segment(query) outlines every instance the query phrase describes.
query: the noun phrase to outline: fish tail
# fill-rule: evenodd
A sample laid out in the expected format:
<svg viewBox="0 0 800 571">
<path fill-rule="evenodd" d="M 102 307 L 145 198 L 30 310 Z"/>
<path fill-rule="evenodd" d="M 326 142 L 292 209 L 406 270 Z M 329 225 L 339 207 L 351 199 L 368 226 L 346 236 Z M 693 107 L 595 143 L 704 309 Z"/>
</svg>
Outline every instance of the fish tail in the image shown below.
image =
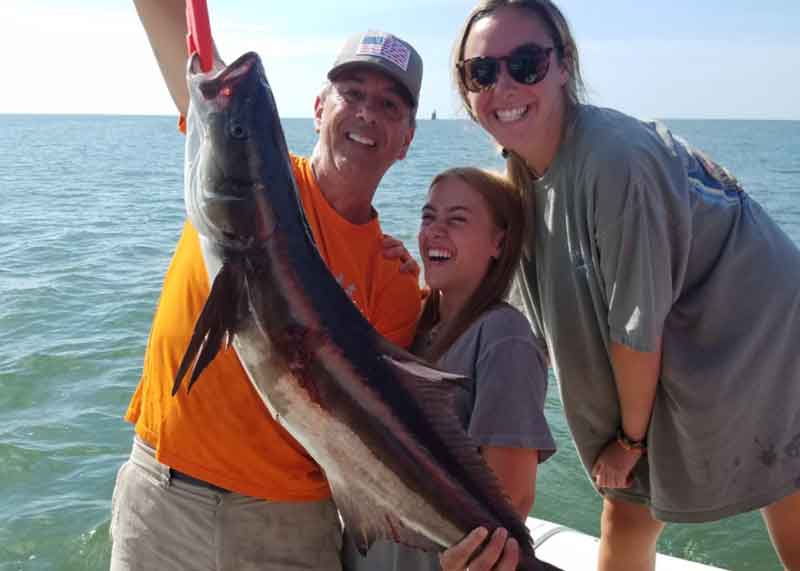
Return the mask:
<svg viewBox="0 0 800 571">
<path fill-rule="evenodd" d="M 195 325 L 192 337 L 179 366 L 172 389 L 173 396 L 177 393 L 186 374 L 191 370 L 191 375 L 186 391 L 189 391 L 207 366 L 210 364 L 223 346 L 229 346 L 243 317 L 241 309 L 243 296 L 245 296 L 245 281 L 244 274 L 238 264 L 225 262 L 213 282 L 209 296 Z"/>
</svg>

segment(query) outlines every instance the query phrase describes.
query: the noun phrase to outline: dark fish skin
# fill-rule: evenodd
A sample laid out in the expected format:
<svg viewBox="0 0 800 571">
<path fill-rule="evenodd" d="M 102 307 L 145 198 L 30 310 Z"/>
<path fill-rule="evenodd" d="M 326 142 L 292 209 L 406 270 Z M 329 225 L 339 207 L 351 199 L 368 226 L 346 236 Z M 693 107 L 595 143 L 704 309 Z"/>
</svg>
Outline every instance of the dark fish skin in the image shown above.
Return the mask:
<svg viewBox="0 0 800 571">
<path fill-rule="evenodd" d="M 190 61 L 188 78 L 191 96 L 187 138 L 186 201 L 188 216 L 201 235 L 202 254 L 214 283 L 174 382 L 173 395 L 190 372 L 189 390 L 220 349 L 233 345 L 253 385 L 275 418 L 299 441 L 326 472 L 338 509 L 360 549 L 365 550 L 375 539 L 384 538 L 428 550 L 450 547 L 475 527 L 506 528 L 521 546 L 521 570 L 558 570 L 536 558 L 528 531 L 505 497 L 495 477 L 463 429 L 451 405 L 453 393 L 463 389 L 463 380 L 438 370 L 386 341 L 372 328 L 333 277 L 318 252 L 304 216 L 275 102 L 258 55 L 249 52 L 227 67 L 208 74 L 197 73 L 195 60 Z"/>
</svg>

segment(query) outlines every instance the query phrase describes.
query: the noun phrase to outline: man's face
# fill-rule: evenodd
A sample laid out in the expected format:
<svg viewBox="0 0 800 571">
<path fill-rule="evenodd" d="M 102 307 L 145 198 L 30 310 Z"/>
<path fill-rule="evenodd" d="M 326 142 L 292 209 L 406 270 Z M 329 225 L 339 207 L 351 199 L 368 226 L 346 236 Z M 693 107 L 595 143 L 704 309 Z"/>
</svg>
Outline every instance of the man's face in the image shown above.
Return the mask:
<svg viewBox="0 0 800 571">
<path fill-rule="evenodd" d="M 327 163 L 331 164 L 342 174 L 360 177 L 372 175 L 379 179 L 394 162 L 404 158 L 414 134 L 412 110 L 397 83 L 386 75 L 365 68 L 342 72 L 333 82 L 331 86 L 315 103 L 315 126 L 320 136 L 319 148 Z"/>
</svg>

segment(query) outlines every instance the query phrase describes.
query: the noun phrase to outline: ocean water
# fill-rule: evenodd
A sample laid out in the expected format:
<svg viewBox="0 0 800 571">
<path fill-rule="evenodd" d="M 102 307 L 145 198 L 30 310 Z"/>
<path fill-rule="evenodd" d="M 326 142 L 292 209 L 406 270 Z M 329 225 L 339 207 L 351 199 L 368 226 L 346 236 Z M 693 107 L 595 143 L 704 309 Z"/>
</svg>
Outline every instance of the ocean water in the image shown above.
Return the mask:
<svg viewBox="0 0 800 571">
<path fill-rule="evenodd" d="M 108 533 L 110 499 L 116 470 L 128 455 L 133 431 L 121 418 L 140 375 L 143 353 L 160 285 L 182 223 L 182 139 L 172 118 L 69 116 L 0 116 L 0 570 L 107 570 L 110 547 Z M 800 244 L 800 122 L 716 121 L 666 121 L 671 128 L 729 168 L 795 240 Z M 387 175 L 376 199 L 386 231 L 404 240 L 415 255 L 419 210 L 430 178 L 442 169 L 461 163 L 501 168 L 496 151 L 481 131 L 466 121 L 421 121 L 409 156 Z M 658 549 L 674 555 L 731 569 L 768 571 L 780 569 L 758 513 L 750 513 L 713 524 L 669 526 Z M 555 389 L 551 389 L 546 411 L 560 446 L 559 454 L 541 468 L 535 515 L 597 535 L 600 501 L 590 487 L 572 448 Z M 297 119 L 283 123 L 292 150 L 308 154 L 315 140 L 312 121 Z"/>
</svg>

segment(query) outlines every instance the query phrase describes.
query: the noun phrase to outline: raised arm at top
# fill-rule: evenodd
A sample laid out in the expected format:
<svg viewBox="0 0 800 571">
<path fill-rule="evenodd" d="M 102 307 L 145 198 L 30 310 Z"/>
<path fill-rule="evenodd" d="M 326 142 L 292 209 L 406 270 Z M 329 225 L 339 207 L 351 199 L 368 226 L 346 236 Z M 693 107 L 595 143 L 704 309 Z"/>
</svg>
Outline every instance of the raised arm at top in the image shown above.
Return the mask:
<svg viewBox="0 0 800 571">
<path fill-rule="evenodd" d="M 188 108 L 189 98 L 185 75 L 187 57 L 186 48 L 186 36 L 187 32 L 184 0 L 133 0 L 139 16 L 144 27 L 168 89 L 179 112 L 185 116 Z"/>
</svg>

